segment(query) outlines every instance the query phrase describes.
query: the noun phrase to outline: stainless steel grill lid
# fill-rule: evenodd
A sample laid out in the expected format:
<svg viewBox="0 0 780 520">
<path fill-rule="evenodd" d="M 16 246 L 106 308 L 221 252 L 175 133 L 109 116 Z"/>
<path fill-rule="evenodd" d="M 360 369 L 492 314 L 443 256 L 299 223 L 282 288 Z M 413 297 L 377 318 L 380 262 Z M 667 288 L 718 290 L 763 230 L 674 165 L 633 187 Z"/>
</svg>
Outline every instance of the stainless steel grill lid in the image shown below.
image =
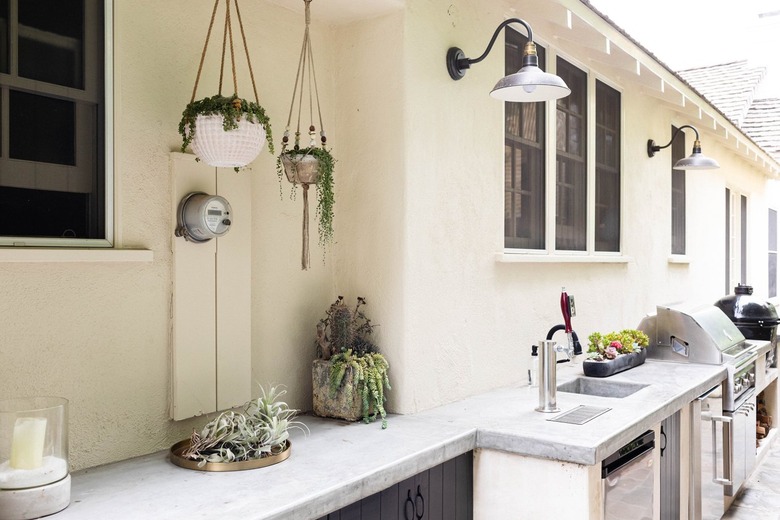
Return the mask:
<svg viewBox="0 0 780 520">
<path fill-rule="evenodd" d="M 637 328 L 649 335 L 650 341 L 647 357 L 680 362 L 715 364 L 722 364 L 739 356 L 745 348 L 745 337 L 723 311 L 712 305 L 676 304 L 657 306 L 656 314 L 645 317 Z"/>
</svg>

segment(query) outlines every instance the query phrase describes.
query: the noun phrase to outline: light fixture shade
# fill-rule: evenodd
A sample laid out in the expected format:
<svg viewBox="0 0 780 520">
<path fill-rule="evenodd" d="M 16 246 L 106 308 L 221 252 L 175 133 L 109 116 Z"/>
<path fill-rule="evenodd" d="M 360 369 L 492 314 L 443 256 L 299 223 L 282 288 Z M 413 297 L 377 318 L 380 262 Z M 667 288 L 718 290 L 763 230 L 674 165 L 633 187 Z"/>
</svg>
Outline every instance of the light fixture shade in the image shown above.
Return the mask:
<svg viewBox="0 0 780 520">
<path fill-rule="evenodd" d="M 494 98 L 505 101 L 514 102 L 533 102 L 555 100 L 569 95 L 571 91 L 562 79 L 558 76 L 542 71 L 538 66 L 526 65 L 516 73 L 506 76 L 499 80 L 490 94 Z"/>
<path fill-rule="evenodd" d="M 673 169 L 680 170 L 701 170 L 718 169 L 720 167 L 717 161 L 704 155 L 699 151 L 694 151 L 690 156 L 677 161 L 673 167 Z"/>
</svg>

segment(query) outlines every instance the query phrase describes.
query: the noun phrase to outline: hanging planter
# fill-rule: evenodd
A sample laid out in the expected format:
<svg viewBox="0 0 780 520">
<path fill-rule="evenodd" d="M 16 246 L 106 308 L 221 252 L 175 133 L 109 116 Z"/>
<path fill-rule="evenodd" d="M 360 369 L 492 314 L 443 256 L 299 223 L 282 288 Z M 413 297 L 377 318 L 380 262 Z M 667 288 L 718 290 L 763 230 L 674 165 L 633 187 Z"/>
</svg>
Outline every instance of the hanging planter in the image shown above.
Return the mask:
<svg viewBox="0 0 780 520">
<path fill-rule="evenodd" d="M 273 154 L 273 146 L 270 122 L 263 108 L 259 105 L 256 87 L 243 26 L 237 0 L 225 0 L 225 18 L 218 94 L 195 101 L 196 93 L 210 37 L 220 0 L 216 0 L 207 34 L 191 100 L 183 112 L 178 131 L 182 137 L 182 152 L 190 145 L 197 158 L 214 167 L 233 167 L 236 171 L 250 163 L 258 156 L 266 141 L 269 146 L 269 151 Z M 231 19 L 231 2 L 234 6 L 244 47 L 255 97 L 254 102 L 238 97 L 238 91 Z M 222 91 L 227 41 L 230 42 L 230 54 L 234 92 L 233 96 L 223 96 Z"/>
<path fill-rule="evenodd" d="M 294 187 L 302 186 L 304 210 L 303 214 L 301 267 L 305 270 L 310 267 L 309 238 L 309 211 L 308 194 L 309 186 L 313 185 L 317 187 L 317 212 L 319 233 L 319 243 L 323 246 L 330 244 L 333 238 L 333 207 L 335 202 L 333 187 L 333 172 L 335 160 L 326 147 L 327 138 L 323 126 L 316 77 L 314 69 L 312 48 L 309 33 L 311 0 L 305 0 L 305 28 L 303 41 L 286 129 L 282 141 L 282 151 L 277 160 L 277 171 L 280 181 L 283 174 Z M 312 120 L 308 128 L 309 138 L 308 146 L 302 147 L 300 143 L 301 135 L 300 126 L 303 100 L 304 82 L 309 84 L 309 115 Z M 297 123 L 293 146 L 289 148 L 291 122 L 297 101 Z M 316 142 L 316 128 L 313 121 L 315 100 L 320 123 L 320 146 Z"/>
</svg>

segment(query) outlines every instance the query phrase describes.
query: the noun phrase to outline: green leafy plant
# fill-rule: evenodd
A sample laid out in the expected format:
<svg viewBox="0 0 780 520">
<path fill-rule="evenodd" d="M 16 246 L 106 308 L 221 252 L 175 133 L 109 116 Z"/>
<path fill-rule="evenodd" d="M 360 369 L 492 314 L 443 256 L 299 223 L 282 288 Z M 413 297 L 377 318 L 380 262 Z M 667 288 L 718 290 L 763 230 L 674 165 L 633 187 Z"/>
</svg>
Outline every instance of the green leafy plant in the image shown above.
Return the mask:
<svg viewBox="0 0 780 520">
<path fill-rule="evenodd" d="M 316 212 L 318 220 L 319 244 L 324 245 L 331 243 L 333 238 L 333 209 L 335 204 L 333 171 L 336 161 L 327 148 L 314 146 L 306 148 L 301 148 L 297 146 L 292 149 L 283 151 L 277 158 L 277 173 L 280 184 L 280 191 L 284 171 L 282 163 L 282 156 L 286 155 L 291 159 L 292 167 L 295 168 L 297 163 L 296 156 L 303 155 L 315 156 L 319 162 L 319 176 L 316 184 L 317 188 L 317 207 Z M 293 193 L 297 186 L 293 185 Z"/>
<path fill-rule="evenodd" d="M 283 452 L 288 447 L 289 429 L 296 428 L 307 431 L 307 427 L 295 419 L 298 410 L 290 409 L 286 403 L 278 400 L 287 392 L 276 385 L 267 390 L 260 385 L 260 397 L 245 403 L 243 412 L 227 411 L 221 413 L 207 424 L 200 432 L 193 431 L 188 449 L 183 453 L 183 457 L 198 461 L 199 468 L 210 462 L 237 462 L 258 459 Z"/>
<path fill-rule="evenodd" d="M 377 416 L 381 417 L 383 429 L 387 427 L 386 412 L 384 406 L 385 398 L 385 389 L 391 389 L 388 376 L 389 364 L 384 356 L 377 352 L 377 347 L 369 338 L 375 326 L 362 310 L 367 301 L 359 296 L 354 308 L 347 307 L 341 295 L 326 311 L 326 317 L 321 319 L 317 327 L 317 349 L 318 357 L 330 361 L 329 382 L 329 390 L 332 397 L 339 392 L 350 392 L 360 398 L 362 405 L 363 420 L 367 423 L 376 420 Z M 344 385 L 345 375 L 351 371 L 355 386 Z"/>
<path fill-rule="evenodd" d="M 634 329 L 624 329 L 624 330 L 603 334 L 596 332 L 589 336 L 588 358 L 599 361 L 614 359 L 620 355 L 636 352 L 648 346 L 649 342 L 649 338 L 644 332 Z"/>
<path fill-rule="evenodd" d="M 229 97 L 218 95 L 191 102 L 184 109 L 178 128 L 179 133 L 182 137 L 182 153 L 191 144 L 196 132 L 196 121 L 198 115 L 221 115 L 223 119 L 223 130 L 228 131 L 238 129 L 238 123 L 243 115 L 249 122 L 261 124 L 265 130 L 269 153 L 273 154 L 274 150 L 270 120 L 265 111 L 259 104 L 239 98 L 235 94 Z"/>
</svg>

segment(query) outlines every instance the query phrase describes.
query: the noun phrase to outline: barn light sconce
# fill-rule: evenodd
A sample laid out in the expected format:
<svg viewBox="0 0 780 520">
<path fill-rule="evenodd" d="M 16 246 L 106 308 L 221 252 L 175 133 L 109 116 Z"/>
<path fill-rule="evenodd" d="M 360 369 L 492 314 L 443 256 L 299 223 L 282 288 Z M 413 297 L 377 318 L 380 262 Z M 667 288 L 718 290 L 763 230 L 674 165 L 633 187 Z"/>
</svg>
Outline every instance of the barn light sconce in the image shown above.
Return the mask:
<svg viewBox="0 0 780 520">
<path fill-rule="evenodd" d="M 695 132 L 696 138 L 694 142 L 692 154 L 689 157 L 681 159 L 674 164 L 673 169 L 682 170 L 697 170 L 718 169 L 720 167 L 717 161 L 702 154 L 699 134 L 695 127 L 688 125 L 683 125 L 675 131 L 669 143 L 663 146 L 658 146 L 652 138 L 647 141 L 647 152 L 649 157 L 653 157 L 659 150 L 669 147 L 677 136 L 679 132 L 686 128 L 692 129 Z"/>
<path fill-rule="evenodd" d="M 559 76 L 542 71 L 539 67 L 536 47 L 530 25 L 520 18 L 512 18 L 504 21 L 497 27 L 486 49 L 480 57 L 472 59 L 467 58 L 460 48 L 452 47 L 448 50 L 446 58 L 449 75 L 454 80 L 460 80 L 470 66 L 483 60 L 489 53 L 502 29 L 512 23 L 517 23 L 527 28 L 528 40 L 523 51 L 522 66 L 520 70 L 499 80 L 489 95 L 502 101 L 522 102 L 533 102 L 553 100 L 568 96 L 571 91 Z"/>
</svg>

